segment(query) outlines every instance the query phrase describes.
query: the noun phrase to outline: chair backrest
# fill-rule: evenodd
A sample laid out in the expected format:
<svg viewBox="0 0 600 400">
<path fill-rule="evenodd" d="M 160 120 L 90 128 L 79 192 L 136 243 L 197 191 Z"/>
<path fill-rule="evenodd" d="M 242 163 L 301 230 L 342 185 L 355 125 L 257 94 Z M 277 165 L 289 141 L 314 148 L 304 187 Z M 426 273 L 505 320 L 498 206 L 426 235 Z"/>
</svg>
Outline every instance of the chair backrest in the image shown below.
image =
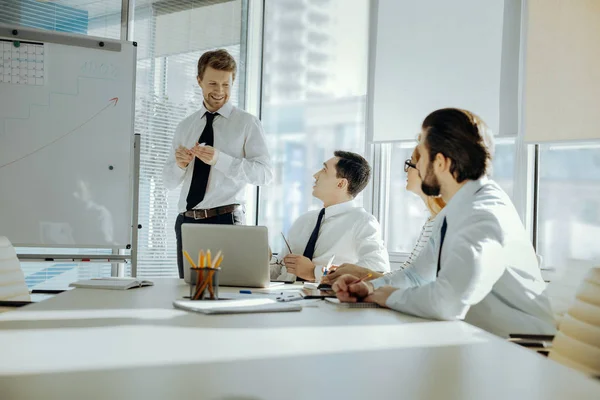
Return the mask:
<svg viewBox="0 0 600 400">
<path fill-rule="evenodd" d="M 0 236 L 0 300 L 19 301 L 30 301 L 29 291 L 25 282 L 25 278 L 15 251 L 11 243 L 6 237 Z M 0 312 L 5 310 L 0 308 Z"/>
<path fill-rule="evenodd" d="M 577 292 L 575 300 L 560 323 L 558 332 L 554 339 L 549 357 L 561 363 L 591 375 L 600 376 L 600 266 L 589 270 Z"/>
<path fill-rule="evenodd" d="M 555 270 L 546 271 L 546 276 L 550 281 L 547 286 L 546 293 L 551 304 L 555 319 L 559 323 L 566 314 L 573 303 L 580 286 L 586 277 L 589 271 L 593 268 L 589 263 L 572 263 L 566 267 L 558 268 Z"/>
</svg>

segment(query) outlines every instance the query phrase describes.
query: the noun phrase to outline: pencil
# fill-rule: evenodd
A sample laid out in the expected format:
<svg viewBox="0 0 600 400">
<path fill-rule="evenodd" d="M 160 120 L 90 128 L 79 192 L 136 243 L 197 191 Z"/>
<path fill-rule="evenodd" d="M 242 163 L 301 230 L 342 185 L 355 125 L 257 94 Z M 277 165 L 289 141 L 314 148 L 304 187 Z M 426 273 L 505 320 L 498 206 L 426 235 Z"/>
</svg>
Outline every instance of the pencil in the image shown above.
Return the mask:
<svg viewBox="0 0 600 400">
<path fill-rule="evenodd" d="M 215 266 L 220 257 L 221 259 L 222 252 L 223 251 L 219 250 L 215 257 L 212 265 L 209 266 L 212 268 L 216 268 Z"/>
<path fill-rule="evenodd" d="M 203 254 L 202 250 L 199 250 L 198 255 L 198 261 L 197 265 L 200 267 L 202 267 L 202 252 Z"/>
<path fill-rule="evenodd" d="M 292 251 L 290 246 L 283 233 L 282 231 L 281 234 L 287 247 L 290 254 L 292 254 Z"/>
<path fill-rule="evenodd" d="M 208 251 L 207 249 L 206 256 L 206 266 L 209 267 L 211 266 L 211 253 L 210 248 Z"/>
<path fill-rule="evenodd" d="M 196 264 L 194 262 L 187 251 L 183 251 L 184 255 L 187 259 L 190 264 L 193 268 L 197 268 Z"/>
<path fill-rule="evenodd" d="M 215 267 L 214 267 L 215 269 L 219 268 L 220 265 L 223 260 L 223 256 L 221 255 L 215 263 Z"/>
<path fill-rule="evenodd" d="M 372 275 L 372 273 L 370 273 L 368 274 L 351 283 L 350 284 L 350 285 L 359 283 L 365 280 L 366 279 L 370 278 Z"/>
</svg>

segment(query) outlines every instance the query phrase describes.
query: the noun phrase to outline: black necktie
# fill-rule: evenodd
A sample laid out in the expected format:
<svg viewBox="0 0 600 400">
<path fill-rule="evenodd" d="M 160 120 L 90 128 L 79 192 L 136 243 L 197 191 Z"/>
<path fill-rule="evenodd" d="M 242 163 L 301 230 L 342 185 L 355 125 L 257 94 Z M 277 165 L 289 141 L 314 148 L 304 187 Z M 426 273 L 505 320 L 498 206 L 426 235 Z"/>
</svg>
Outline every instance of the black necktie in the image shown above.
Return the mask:
<svg viewBox="0 0 600 400">
<path fill-rule="evenodd" d="M 316 225 L 312 233 L 304 251 L 303 256 L 307 257 L 308 259 L 312 260 L 314 253 L 317 240 L 322 220 L 324 216 L 325 212 L 325 207 L 320 211 Z"/>
<path fill-rule="evenodd" d="M 440 247 L 439 250 L 437 268 L 436 277 L 438 276 L 440 271 L 441 265 L 441 254 L 447 228 L 447 224 L 446 217 L 444 217 L 444 218 L 441 229 Z"/>
<path fill-rule="evenodd" d="M 206 192 L 211 166 L 197 159 L 194 162 L 193 174 L 187 198 L 187 210 L 191 210 L 203 200 Z M 214 141 L 213 120 L 217 113 L 205 112 L 206 124 L 200 137 L 197 143 L 204 143 L 208 146 L 214 146 Z"/>
</svg>

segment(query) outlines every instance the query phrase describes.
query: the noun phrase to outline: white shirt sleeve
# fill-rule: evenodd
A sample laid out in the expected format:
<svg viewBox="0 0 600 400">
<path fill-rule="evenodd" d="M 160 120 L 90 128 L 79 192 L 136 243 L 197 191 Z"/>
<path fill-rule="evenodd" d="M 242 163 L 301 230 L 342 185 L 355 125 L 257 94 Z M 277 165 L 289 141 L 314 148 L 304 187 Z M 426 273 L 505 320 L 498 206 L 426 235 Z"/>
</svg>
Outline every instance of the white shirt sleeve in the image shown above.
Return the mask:
<svg viewBox="0 0 600 400">
<path fill-rule="evenodd" d="M 186 170 L 179 167 L 176 162 L 175 154 L 176 150 L 182 143 L 182 128 L 181 123 L 177 127 L 174 134 L 171 149 L 164 166 L 163 171 L 163 183 L 166 188 L 171 190 L 176 188 L 183 182 Z M 191 163 L 187 165 L 189 167 Z"/>
<path fill-rule="evenodd" d="M 390 271 L 389 256 L 386 248 L 382 240 L 380 224 L 374 216 L 368 214 L 368 219 L 362 223 L 355 226 L 355 246 L 357 246 L 358 260 L 356 264 L 373 271 L 385 273 Z"/>
<path fill-rule="evenodd" d="M 253 118 L 251 123 L 247 125 L 248 132 L 244 146 L 244 158 L 236 158 L 220 150 L 214 167 L 231 179 L 253 185 L 266 185 L 270 184 L 273 178 L 273 173 L 268 150 L 264 134 L 261 123 L 257 118 Z"/>
<path fill-rule="evenodd" d="M 431 282 L 427 278 L 411 279 L 407 272 L 415 274 L 415 268 L 410 268 L 391 278 L 393 286 L 400 287 L 387 300 L 387 306 L 398 311 L 426 318 L 444 320 L 463 319 L 471 306 L 481 301 L 491 291 L 493 286 L 505 271 L 502 252 L 503 235 L 493 216 L 476 214 L 463 223 L 459 229 L 451 232 L 449 225 L 443 249 L 453 249 L 449 252 L 442 250 L 441 266 L 439 276 Z M 437 269 L 437 259 L 435 265 L 430 265 L 429 271 Z"/>
</svg>

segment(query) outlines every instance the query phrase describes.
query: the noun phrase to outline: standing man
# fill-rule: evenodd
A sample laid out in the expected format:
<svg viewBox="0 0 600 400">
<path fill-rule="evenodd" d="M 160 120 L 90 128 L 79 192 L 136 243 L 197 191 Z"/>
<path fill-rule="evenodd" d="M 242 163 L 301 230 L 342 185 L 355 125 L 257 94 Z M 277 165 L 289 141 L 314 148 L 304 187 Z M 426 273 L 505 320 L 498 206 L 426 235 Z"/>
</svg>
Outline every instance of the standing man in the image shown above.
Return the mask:
<svg viewBox="0 0 600 400">
<path fill-rule="evenodd" d="M 370 282 L 357 282 L 355 275 L 344 275 L 334 283 L 333 288 L 341 301 L 353 302 L 363 299 L 402 312 L 430 319 L 447 320 L 462 320 L 502 337 L 507 337 L 511 333 L 554 334 L 555 324 L 534 249 L 509 198 L 497 184 L 485 176 L 491 161 L 489 145 L 491 141 L 485 123 L 469 111 L 450 108 L 434 111 L 424 120 L 417 150 L 420 157 L 416 166 L 422 181 L 422 191 L 428 196 L 440 196 L 447 204 L 438 217 L 438 227 L 419 256 L 408 269 L 398 270 Z"/>
<path fill-rule="evenodd" d="M 177 257 L 179 276 L 183 279 L 183 267 L 181 229 L 182 223 L 225 224 L 242 224 L 244 220 L 244 191 L 246 184 L 259 185 L 267 185 L 272 181 L 273 174 L 263 130 L 260 121 L 254 116 L 232 105 L 229 101 L 230 94 L 236 73 L 236 62 L 228 52 L 223 49 L 204 53 L 199 59 L 197 81 L 202 90 L 204 100 L 201 109 L 183 120 L 177 127 L 174 135 L 172 151 L 167 160 L 163 170 L 163 180 L 166 188 L 173 189 L 182 184 L 178 215 L 176 220 L 175 229 L 177 241 Z"/>
</svg>

